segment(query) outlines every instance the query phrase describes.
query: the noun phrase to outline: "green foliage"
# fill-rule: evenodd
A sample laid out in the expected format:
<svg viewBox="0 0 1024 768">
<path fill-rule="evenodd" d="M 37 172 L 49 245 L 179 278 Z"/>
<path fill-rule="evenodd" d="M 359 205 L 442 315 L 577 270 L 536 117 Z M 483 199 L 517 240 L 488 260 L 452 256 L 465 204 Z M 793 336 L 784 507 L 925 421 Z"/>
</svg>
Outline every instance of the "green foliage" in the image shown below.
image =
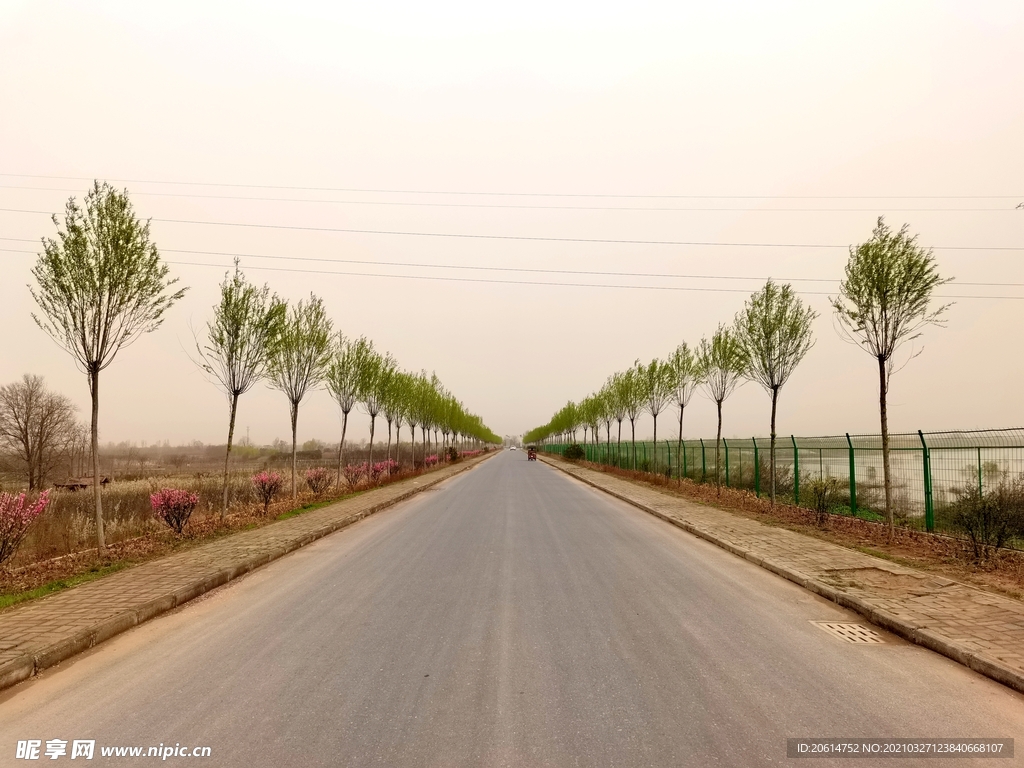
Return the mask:
<svg viewBox="0 0 1024 768">
<path fill-rule="evenodd" d="M 748 371 L 749 361 L 745 349 L 734 330 L 720 324 L 709 342 L 706 337 L 702 339 L 696 353 L 696 364 L 702 384 L 709 398 L 719 405 L 730 395 L 741 382 L 744 375 Z"/>
<path fill-rule="evenodd" d="M 159 327 L 167 310 L 183 296 L 186 289 L 172 290 L 177 280 L 168 278 L 169 268 L 161 261 L 156 245 L 150 241 L 150 225 L 137 219 L 127 193 L 117 191 L 106 183 L 96 182 L 84 198 L 84 209 L 72 197 L 66 204 L 63 231 L 56 215 L 52 219 L 58 230 L 57 237 L 44 240 L 44 251 L 31 271 L 38 285 L 30 291 L 42 314 L 32 316 L 37 324 L 74 358 L 84 372 L 97 372 L 107 368 L 120 349 Z"/>
<path fill-rule="evenodd" d="M 583 460 L 585 457 L 585 449 L 577 443 L 573 443 L 567 447 L 563 455 L 566 460 Z"/>
<path fill-rule="evenodd" d="M 278 341 L 271 352 L 268 369 L 271 387 L 284 392 L 295 410 L 307 391 L 324 380 L 331 362 L 332 323 L 327 316 L 321 299 L 311 294 L 308 302 L 301 302 L 290 308 L 281 326 Z"/>
<path fill-rule="evenodd" d="M 742 346 L 747 363 L 747 375 L 760 384 L 770 393 L 778 391 L 788 380 L 794 370 L 814 344 L 812 324 L 818 313 L 803 304 L 789 284 L 779 287 L 770 279 L 762 289 L 751 296 L 735 320 L 736 338 Z"/>
<path fill-rule="evenodd" d="M 852 340 L 864 347 L 872 356 L 884 362 L 890 362 L 897 349 L 906 342 L 918 338 L 926 325 L 943 323 L 942 315 L 950 305 L 946 304 L 931 308 L 934 289 L 950 281 L 939 276 L 932 252 L 917 245 L 917 237 L 909 235 L 907 224 L 895 233 L 885 224 L 883 217 L 879 217 L 871 239 L 851 249 L 838 297 L 832 299 L 832 305 L 838 320 Z"/>
<path fill-rule="evenodd" d="M 220 302 L 215 306 L 213 319 L 208 323 L 205 343 L 195 342 L 199 358 L 198 365 L 231 397 L 243 394 L 266 375 L 269 363 L 282 334 L 286 315 L 286 305 L 265 286 L 259 288 L 247 282 L 236 259 L 234 273 L 221 284 Z"/>
</svg>

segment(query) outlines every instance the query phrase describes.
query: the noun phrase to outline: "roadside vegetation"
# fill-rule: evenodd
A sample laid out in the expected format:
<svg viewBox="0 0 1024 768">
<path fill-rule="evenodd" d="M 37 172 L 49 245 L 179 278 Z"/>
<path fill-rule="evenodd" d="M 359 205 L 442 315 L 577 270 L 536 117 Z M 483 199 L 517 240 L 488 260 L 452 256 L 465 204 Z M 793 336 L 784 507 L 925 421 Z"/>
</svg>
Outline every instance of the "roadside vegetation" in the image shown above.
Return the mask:
<svg viewBox="0 0 1024 768">
<path fill-rule="evenodd" d="M 931 250 L 920 247 L 906 226 L 894 231 L 880 217 L 868 241 L 851 247 L 838 295 L 830 299 L 840 337 L 870 354 L 877 368 L 882 481 L 876 501 L 872 486 L 874 467 L 868 467 L 869 478 L 856 480 L 864 495 L 855 502 L 841 480 L 822 471 L 816 476 L 801 476 L 795 459 L 780 466 L 776 459 L 778 420 L 784 387 L 816 343 L 811 328 L 817 314 L 803 303 L 790 286 L 770 281 L 750 296 L 731 324 L 720 324 L 713 334 L 692 346 L 684 341 L 664 360 L 641 363 L 611 375 L 599 390 L 558 410 L 548 423 L 524 434 L 525 443 L 555 443 L 566 458 L 597 455 L 620 469 L 682 482 L 695 474 L 684 467 L 684 415 L 695 391 L 701 391 L 717 412 L 713 466 L 705 477 L 702 442 L 698 480 L 713 483 L 716 495 L 722 495 L 722 437 L 729 396 L 745 382 L 757 382 L 768 396 L 769 450 L 734 470 L 733 483 L 766 489 L 768 507 L 775 506 L 780 489 L 795 497 L 797 484 L 804 486 L 803 498 L 823 523 L 831 516 L 844 513 L 869 521 L 883 521 L 890 539 L 897 535 L 898 523 L 908 523 L 894 483 L 887 406 L 889 382 L 893 374 L 920 354 L 921 348 L 911 346 L 928 326 L 942 326 L 949 305 L 935 302 L 934 290 L 950 280 L 939 275 Z M 962 537 L 971 543 L 966 555 L 975 561 L 992 561 L 992 552 L 1007 546 L 1024 547 L 1024 478 L 1007 477 L 1000 471 L 993 487 L 983 493 L 980 480 L 951 493 L 936 514 L 936 528 Z M 674 407 L 678 430 L 667 461 L 659 448 L 659 418 Z M 654 423 L 654 449 L 649 457 L 646 442 L 637 447 L 636 420 L 646 412 Z M 622 421 L 629 424 L 628 444 L 623 451 Z M 922 434 L 922 455 L 928 454 Z"/>
<path fill-rule="evenodd" d="M 131 446 L 106 457 L 99 443 L 100 375 L 135 340 L 158 329 L 187 289 L 176 284 L 150 235 L 149 222 L 137 218 L 127 192 L 96 182 L 80 204 L 71 197 L 61 217 L 53 216 L 56 236 L 44 238 L 30 290 L 38 311 L 33 316 L 38 326 L 69 354 L 87 380 L 92 408 L 87 426 L 80 423 L 69 398 L 47 388 L 42 378 L 31 374 L 0 388 L 0 492 L 0 523 L 0 593 L 42 587 L 30 573 L 80 577 L 82 567 L 105 569 L 122 560 L 125 551 L 150 553 L 266 522 L 285 509 L 289 512 L 391 482 L 476 453 L 502 441 L 432 374 L 404 372 L 390 354 L 378 352 L 370 340 L 349 338 L 335 328 L 320 297 L 313 295 L 293 303 L 247 281 L 237 261 L 220 286 L 220 297 L 202 331 L 194 331 L 193 362 L 228 399 L 226 445 L 154 450 Z M 238 400 L 261 381 L 286 395 L 292 442 L 270 449 L 235 443 Z M 337 400 L 343 419 L 335 456 L 327 446 L 298 444 L 300 405 L 312 391 L 324 388 Z M 346 442 L 349 412 L 359 406 L 370 416 L 370 439 L 356 448 Z M 407 424 L 410 441 L 403 453 L 400 428 Z M 387 425 L 384 446 L 375 429 Z"/>
</svg>

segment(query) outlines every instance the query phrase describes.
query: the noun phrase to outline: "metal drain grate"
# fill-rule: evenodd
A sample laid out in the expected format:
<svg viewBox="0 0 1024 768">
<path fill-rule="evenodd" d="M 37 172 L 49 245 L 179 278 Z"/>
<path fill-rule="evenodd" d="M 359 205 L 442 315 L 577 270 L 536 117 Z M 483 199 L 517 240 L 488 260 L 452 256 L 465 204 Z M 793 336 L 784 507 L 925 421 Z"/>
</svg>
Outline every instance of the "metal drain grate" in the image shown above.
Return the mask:
<svg viewBox="0 0 1024 768">
<path fill-rule="evenodd" d="M 884 640 L 878 632 L 859 624 L 830 622 L 810 622 L 813 624 L 846 642 L 860 644 L 885 644 Z"/>
</svg>

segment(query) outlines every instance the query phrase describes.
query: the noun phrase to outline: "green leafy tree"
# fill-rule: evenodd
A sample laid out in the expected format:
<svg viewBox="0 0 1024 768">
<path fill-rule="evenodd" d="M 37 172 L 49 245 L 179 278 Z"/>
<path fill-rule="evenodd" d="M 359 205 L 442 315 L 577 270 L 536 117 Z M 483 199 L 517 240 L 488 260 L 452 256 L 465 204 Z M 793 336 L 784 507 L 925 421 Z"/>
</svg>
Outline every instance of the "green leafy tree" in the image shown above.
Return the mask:
<svg viewBox="0 0 1024 768">
<path fill-rule="evenodd" d="M 30 291 L 41 313 L 32 318 L 57 344 L 70 354 L 87 377 L 91 399 L 91 437 L 97 546 L 101 556 L 106 553 L 100 477 L 98 433 L 100 372 L 110 365 L 119 351 L 160 326 L 167 310 L 184 295 L 185 289 L 174 290 L 177 279 L 168 279 L 169 272 L 150 236 L 150 224 L 137 219 L 126 191 L 119 192 L 107 184 L 97 182 L 85 196 L 83 208 L 71 197 L 65 207 L 63 229 L 56 215 L 52 217 L 58 236 L 43 240 L 43 251 L 32 271 L 36 284 Z"/>
<path fill-rule="evenodd" d="M 644 411 L 647 396 L 644 386 L 644 378 L 642 374 L 642 367 L 638 359 L 633 367 L 622 373 L 620 384 L 620 394 L 623 399 L 623 408 L 630 422 L 631 432 L 632 470 L 637 468 L 635 437 L 635 421 Z"/>
<path fill-rule="evenodd" d="M 684 412 L 690 401 L 695 390 L 701 383 L 700 371 L 697 361 L 693 352 L 687 344 L 683 341 L 670 356 L 666 364 L 670 367 L 673 390 L 672 398 L 678 409 L 677 470 L 681 481 L 682 477 L 681 457 L 683 446 L 683 424 Z"/>
<path fill-rule="evenodd" d="M 944 325 L 943 314 L 951 304 L 933 305 L 934 289 L 951 280 L 941 278 L 931 251 L 918 245 L 916 236 L 910 235 L 906 224 L 896 233 L 879 217 L 870 240 L 850 249 L 850 255 L 838 296 L 831 301 L 842 333 L 850 340 L 862 347 L 876 360 L 879 379 L 879 402 L 882 443 L 886 517 L 891 538 L 894 534 L 887 404 L 887 396 L 896 354 L 903 345 L 918 338 L 927 325 Z"/>
<path fill-rule="evenodd" d="M 213 319 L 207 323 L 205 342 L 195 341 L 198 357 L 197 364 L 226 394 L 229 407 L 229 421 L 224 466 L 221 513 L 222 520 L 228 508 L 229 466 L 239 398 L 266 375 L 272 353 L 280 337 L 286 313 L 286 305 L 275 295 L 271 295 L 268 287 L 257 288 L 246 281 L 236 259 L 234 275 L 226 276 L 221 286 L 220 302 L 215 306 Z"/>
<path fill-rule="evenodd" d="M 373 450 L 376 418 L 384 406 L 389 390 L 391 381 L 396 371 L 396 363 L 390 354 L 382 355 L 377 352 L 368 357 L 360 373 L 360 399 L 370 420 L 370 437 L 368 463 L 372 468 L 373 460 Z"/>
<path fill-rule="evenodd" d="M 672 367 L 661 361 L 654 358 L 647 366 L 638 367 L 638 373 L 643 383 L 642 387 L 644 392 L 646 411 L 651 414 L 653 421 L 653 437 L 655 448 L 654 452 L 655 462 L 657 455 L 657 418 L 671 400 L 675 390 Z M 659 471 L 655 465 L 654 472 Z"/>
<path fill-rule="evenodd" d="M 696 354 L 697 366 L 706 395 L 716 403 L 717 413 L 717 425 L 715 460 L 715 472 L 716 488 L 719 495 L 721 489 L 720 466 L 720 449 L 722 429 L 722 417 L 723 403 L 741 382 L 748 366 L 745 350 L 733 330 L 721 324 L 708 342 L 707 338 L 702 339 Z"/>
<path fill-rule="evenodd" d="M 289 402 L 292 435 L 291 466 L 293 502 L 297 500 L 297 422 L 300 403 L 308 391 L 316 387 L 324 380 L 332 360 L 332 324 L 326 313 L 321 299 L 311 294 L 308 302 L 301 302 L 290 308 L 282 325 L 278 343 L 274 347 L 269 366 L 269 377 L 271 386 L 285 394 Z"/>
<path fill-rule="evenodd" d="M 752 295 L 736 318 L 735 325 L 737 337 L 744 349 L 748 362 L 747 376 L 761 385 L 771 397 L 770 438 L 770 498 L 773 505 L 776 498 L 776 423 L 778 396 L 781 389 L 814 344 L 812 326 L 817 314 L 797 297 L 790 285 L 777 286 L 770 279 L 762 289 Z"/>
<path fill-rule="evenodd" d="M 338 404 L 342 412 L 342 430 L 339 444 L 337 486 L 339 490 L 343 475 L 344 465 L 345 444 L 348 416 L 359 399 L 361 372 L 373 352 L 372 344 L 364 336 L 352 341 L 339 332 L 336 339 L 331 361 L 326 374 L 326 385 L 329 392 Z"/>
</svg>

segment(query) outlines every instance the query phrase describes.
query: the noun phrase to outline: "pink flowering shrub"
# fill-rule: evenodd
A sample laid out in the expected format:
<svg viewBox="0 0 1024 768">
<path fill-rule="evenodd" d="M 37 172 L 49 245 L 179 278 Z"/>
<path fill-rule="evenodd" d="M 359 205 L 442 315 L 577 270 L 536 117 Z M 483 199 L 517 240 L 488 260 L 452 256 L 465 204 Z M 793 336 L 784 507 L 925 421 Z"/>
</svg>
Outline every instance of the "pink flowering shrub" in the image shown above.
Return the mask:
<svg viewBox="0 0 1024 768">
<path fill-rule="evenodd" d="M 397 469 L 398 465 L 396 461 L 392 459 L 387 460 L 382 462 L 378 462 L 374 464 L 372 469 L 371 478 L 375 481 L 379 480 L 382 476 L 386 476 L 392 474 Z"/>
<path fill-rule="evenodd" d="M 254 475 L 251 479 L 254 491 L 257 497 L 262 503 L 264 507 L 264 514 L 267 514 L 271 503 L 280 491 L 283 485 L 281 475 L 276 472 L 268 471 L 264 470 Z"/>
<path fill-rule="evenodd" d="M 349 487 L 355 487 L 360 481 L 366 473 L 366 462 L 356 465 L 347 465 L 343 470 L 343 475 Z"/>
<path fill-rule="evenodd" d="M 24 538 L 30 526 L 43 511 L 49 503 L 49 490 L 42 492 L 34 502 L 26 504 L 26 493 L 16 494 L 0 493 L 0 565 L 13 556 Z"/>
<path fill-rule="evenodd" d="M 319 497 L 327 491 L 334 482 L 334 473 L 328 469 L 323 467 L 317 467 L 306 470 L 304 477 L 307 485 L 315 497 Z"/>
<path fill-rule="evenodd" d="M 346 466 L 343 473 L 350 487 L 354 487 L 366 478 L 370 483 L 377 483 L 382 476 L 389 475 L 396 471 L 399 465 L 393 458 L 380 462 L 376 462 L 371 466 L 366 462 L 359 464 Z"/>
<path fill-rule="evenodd" d="M 432 454 L 425 457 L 424 461 L 424 465 L 429 467 L 437 464 L 438 460 L 437 454 Z"/>
<path fill-rule="evenodd" d="M 157 518 L 165 523 L 180 535 L 187 524 L 193 511 L 199 502 L 198 494 L 184 490 L 174 489 L 163 489 L 150 496 L 152 509 Z"/>
</svg>

